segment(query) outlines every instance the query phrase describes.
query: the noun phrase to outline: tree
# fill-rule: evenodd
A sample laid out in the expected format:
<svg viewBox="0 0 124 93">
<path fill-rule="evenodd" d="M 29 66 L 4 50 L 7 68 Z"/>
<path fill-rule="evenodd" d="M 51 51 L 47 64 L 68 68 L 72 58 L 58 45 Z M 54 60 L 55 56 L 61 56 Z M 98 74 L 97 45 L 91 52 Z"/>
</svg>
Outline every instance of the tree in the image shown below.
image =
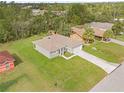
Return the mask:
<svg viewBox="0 0 124 93">
<path fill-rule="evenodd" d="M 68 18 L 68 22 L 70 23 L 77 24 L 83 24 L 93 21 L 94 17 L 90 10 L 91 9 L 89 9 L 87 4 L 72 4 L 72 5 L 67 14 Z"/>
<path fill-rule="evenodd" d="M 109 30 L 106 30 L 103 36 L 106 41 L 108 39 L 114 37 L 113 31 L 111 29 L 107 29 Z"/>
<path fill-rule="evenodd" d="M 4 42 L 6 38 L 5 35 L 6 30 L 5 29 L 3 25 L 4 24 L 0 24 L 0 42 Z"/>
<path fill-rule="evenodd" d="M 114 33 L 114 35 L 119 35 L 121 31 L 122 33 L 123 31 L 123 24 L 119 21 L 117 21 L 117 23 L 116 21 L 112 27 L 112 29 Z"/>
<path fill-rule="evenodd" d="M 87 43 L 93 42 L 94 40 L 94 32 L 92 28 L 88 25 L 85 25 L 84 30 L 85 28 L 85 31 L 82 37 L 85 41 Z"/>
<path fill-rule="evenodd" d="M 94 21 L 106 22 L 110 22 L 115 18 L 123 18 L 124 16 L 124 3 L 103 3 L 85 4 L 42 4 L 33 4 L 35 3 L 29 4 L 17 4 L 13 2 L 9 3 L 3 2 L 5 1 L 0 1 L 0 43 L 3 42 L 7 42 L 13 40 L 15 40 L 28 37 L 36 34 L 40 34 L 42 32 L 46 32 L 46 34 L 49 30 L 53 30 L 57 32 L 58 33 L 65 35 L 69 35 L 70 31 L 70 26 L 74 24 L 78 25 L 79 24 L 80 25 Z M 32 16 L 32 12 L 31 9 L 22 9 L 23 6 L 27 6 L 25 5 L 30 5 L 34 6 L 31 8 L 39 9 L 39 8 L 49 11 L 42 15 L 36 16 Z M 90 28 L 89 26 L 87 30 L 84 35 L 84 36 L 88 41 L 88 42 L 92 41 L 94 37 L 93 32 L 94 31 L 88 31 L 92 29 L 88 29 Z M 122 26 L 120 26 L 120 23 L 115 23 L 113 27 L 113 30 L 114 34 L 119 34 L 122 30 Z M 51 11 L 67 11 L 67 13 L 66 14 L 61 16 L 56 15 Z"/>
<path fill-rule="evenodd" d="M 0 7 L 0 43 L 9 42 L 7 41 L 16 40 L 22 38 L 24 38 L 30 36 L 29 29 L 28 29 L 30 26 L 31 11 L 29 9 L 25 9 L 25 10 L 20 8 L 19 6 L 14 3 L 10 3 L 8 7 L 6 4 L 1 6 Z"/>
</svg>

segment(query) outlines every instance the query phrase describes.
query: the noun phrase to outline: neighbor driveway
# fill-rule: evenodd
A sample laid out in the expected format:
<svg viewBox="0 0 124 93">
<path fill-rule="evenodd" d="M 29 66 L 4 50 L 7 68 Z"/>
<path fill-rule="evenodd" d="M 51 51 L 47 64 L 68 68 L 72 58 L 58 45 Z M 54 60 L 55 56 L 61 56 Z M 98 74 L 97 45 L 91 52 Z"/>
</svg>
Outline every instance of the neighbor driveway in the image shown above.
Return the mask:
<svg viewBox="0 0 124 93">
<path fill-rule="evenodd" d="M 108 73 L 108 74 L 112 72 L 114 70 L 119 66 L 119 64 L 115 64 L 115 63 L 108 62 L 102 59 L 88 53 L 82 50 L 78 50 L 74 52 L 76 56 L 77 55 L 81 57 L 81 58 L 85 59 L 94 64 L 98 66 Z"/>
<path fill-rule="evenodd" d="M 119 40 L 113 39 L 111 39 L 111 42 L 124 46 L 124 42 Z"/>
<path fill-rule="evenodd" d="M 122 65 L 121 65 L 113 72 L 109 75 L 107 76 L 94 87 L 89 91 L 92 92 L 124 92 L 124 63 L 123 61 Z"/>
</svg>

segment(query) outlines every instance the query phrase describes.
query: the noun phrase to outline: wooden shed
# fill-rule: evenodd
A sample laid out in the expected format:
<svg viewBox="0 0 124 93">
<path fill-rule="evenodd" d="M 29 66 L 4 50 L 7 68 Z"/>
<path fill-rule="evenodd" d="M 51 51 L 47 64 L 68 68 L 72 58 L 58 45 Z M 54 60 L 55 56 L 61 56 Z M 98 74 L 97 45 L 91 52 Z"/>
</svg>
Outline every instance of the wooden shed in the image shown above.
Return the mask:
<svg viewBox="0 0 124 93">
<path fill-rule="evenodd" d="M 1 73 L 8 70 L 12 70 L 14 67 L 14 62 L 15 60 L 11 54 L 7 51 L 3 51 L 1 52 L 0 53 L 0 73 Z"/>
</svg>

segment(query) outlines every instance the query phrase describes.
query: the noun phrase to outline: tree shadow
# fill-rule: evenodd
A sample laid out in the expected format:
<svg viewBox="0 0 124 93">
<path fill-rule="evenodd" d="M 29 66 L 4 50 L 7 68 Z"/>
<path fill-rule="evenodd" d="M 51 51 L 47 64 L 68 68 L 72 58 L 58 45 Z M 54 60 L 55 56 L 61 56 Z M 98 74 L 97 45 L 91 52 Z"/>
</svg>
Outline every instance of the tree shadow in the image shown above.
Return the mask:
<svg viewBox="0 0 124 93">
<path fill-rule="evenodd" d="M 18 77 L 13 80 L 10 80 L 6 82 L 0 83 L 0 92 L 4 92 L 5 91 L 11 86 L 15 84 L 22 78 L 26 75 L 24 74 Z"/>
<path fill-rule="evenodd" d="M 13 56 L 15 60 L 14 65 L 16 66 L 23 62 L 20 57 L 16 54 L 13 54 Z"/>
</svg>

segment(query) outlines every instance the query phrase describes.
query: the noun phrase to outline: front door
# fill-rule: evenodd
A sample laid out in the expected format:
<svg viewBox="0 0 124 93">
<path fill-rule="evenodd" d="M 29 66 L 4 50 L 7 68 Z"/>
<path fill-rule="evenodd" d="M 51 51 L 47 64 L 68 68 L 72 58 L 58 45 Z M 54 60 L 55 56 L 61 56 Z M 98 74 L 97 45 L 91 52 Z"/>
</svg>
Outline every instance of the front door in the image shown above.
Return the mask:
<svg viewBox="0 0 124 93">
<path fill-rule="evenodd" d="M 64 53 L 64 48 L 61 48 L 61 55 L 65 54 Z"/>
</svg>

